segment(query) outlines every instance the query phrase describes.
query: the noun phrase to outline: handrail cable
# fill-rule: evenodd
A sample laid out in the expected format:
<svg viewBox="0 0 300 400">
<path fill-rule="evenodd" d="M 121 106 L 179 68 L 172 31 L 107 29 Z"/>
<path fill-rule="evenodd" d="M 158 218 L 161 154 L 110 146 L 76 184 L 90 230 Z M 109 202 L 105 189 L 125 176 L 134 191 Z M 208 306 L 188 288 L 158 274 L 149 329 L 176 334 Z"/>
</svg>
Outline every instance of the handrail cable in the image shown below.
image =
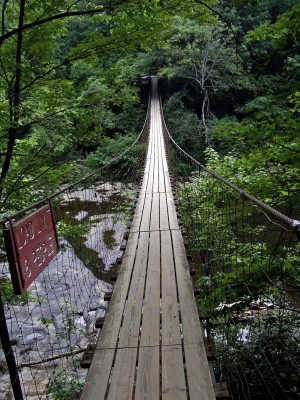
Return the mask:
<svg viewBox="0 0 300 400">
<path fill-rule="evenodd" d="M 173 144 L 183 155 L 189 159 L 194 163 L 202 168 L 202 170 L 213 176 L 215 178 L 239 193 L 242 198 L 249 200 L 272 215 L 290 226 L 295 232 L 297 236 L 298 240 L 300 240 L 300 220 L 293 219 L 276 210 L 249 193 L 230 182 L 213 171 L 208 169 L 201 163 L 189 154 L 179 146 L 173 138 L 168 129 L 165 120 L 163 112 L 161 113 L 162 117 L 163 127 L 169 138 L 169 139 Z M 160 97 L 160 106 L 162 110 L 162 103 Z"/>
<path fill-rule="evenodd" d="M 98 173 L 100 173 L 108 167 L 121 159 L 140 139 L 144 133 L 148 122 L 150 117 L 149 114 L 150 106 L 149 108 L 150 102 L 150 92 L 149 94 L 148 101 L 148 105 L 146 117 L 142 128 L 138 136 L 132 144 L 126 148 L 124 152 L 119 155 L 111 160 L 105 165 L 83 178 L 54 193 L 53 194 L 38 201 L 33 203 L 29 206 L 8 216 L 3 217 L 0 221 L 0 224 L 5 224 L 10 218 L 10 220 L 19 216 L 20 215 L 40 206 L 45 203 L 77 186 L 79 184 L 84 182 L 90 178 Z"/>
</svg>

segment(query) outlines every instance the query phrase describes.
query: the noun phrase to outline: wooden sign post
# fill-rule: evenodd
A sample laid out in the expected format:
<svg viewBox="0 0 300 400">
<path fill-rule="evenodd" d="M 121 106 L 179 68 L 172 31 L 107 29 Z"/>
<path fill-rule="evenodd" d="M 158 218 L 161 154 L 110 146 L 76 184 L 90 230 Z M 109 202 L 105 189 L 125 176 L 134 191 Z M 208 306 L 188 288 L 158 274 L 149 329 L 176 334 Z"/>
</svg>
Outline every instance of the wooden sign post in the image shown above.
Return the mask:
<svg viewBox="0 0 300 400">
<path fill-rule="evenodd" d="M 22 294 L 42 271 L 57 254 L 59 249 L 52 207 L 50 203 L 31 214 L 16 222 L 9 221 L 4 230 L 4 235 L 5 243 L 12 281 L 15 294 Z"/>
</svg>

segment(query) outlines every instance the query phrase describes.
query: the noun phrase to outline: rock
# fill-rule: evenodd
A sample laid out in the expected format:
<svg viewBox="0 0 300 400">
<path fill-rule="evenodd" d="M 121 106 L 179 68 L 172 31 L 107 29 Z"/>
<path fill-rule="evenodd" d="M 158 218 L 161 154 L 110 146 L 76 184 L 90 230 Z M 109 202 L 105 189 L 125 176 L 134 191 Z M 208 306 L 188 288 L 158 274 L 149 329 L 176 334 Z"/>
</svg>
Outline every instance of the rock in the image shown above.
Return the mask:
<svg viewBox="0 0 300 400">
<path fill-rule="evenodd" d="M 31 396 L 38 396 L 47 395 L 48 391 L 47 385 L 49 384 L 48 372 L 47 371 L 39 370 L 33 370 L 28 368 L 24 368 L 21 375 L 27 378 L 23 380 L 28 383 L 24 383 L 24 392 L 26 397 L 27 395 L 27 398 L 31 398 Z"/>
<path fill-rule="evenodd" d="M 13 392 L 12 392 L 10 379 L 8 375 L 3 375 L 5 376 L 0 377 L 0 400 L 13 400 Z"/>
<path fill-rule="evenodd" d="M 96 278 L 93 274 L 76 255 L 72 247 L 67 241 L 63 240 L 63 249 L 38 277 L 32 285 L 28 288 L 29 298 L 18 304 L 8 305 L 5 308 L 7 324 L 18 367 L 25 363 L 39 363 L 30 367 L 20 368 L 21 380 L 24 384 L 26 397 L 31 400 L 51 399 L 47 393 L 47 386 L 54 370 L 59 368 L 71 376 L 74 372 L 74 363 L 71 363 L 71 357 L 66 357 L 41 363 L 39 362 L 80 348 L 84 348 L 90 343 L 95 343 L 99 331 L 95 327 L 96 318 L 104 315 L 108 304 L 104 300 L 104 293 L 112 291 L 112 285 Z M 95 251 L 107 270 L 114 264 L 116 259 L 122 255 L 119 245 L 126 229 L 125 222 L 116 222 L 116 214 L 102 214 L 100 221 L 98 216 L 94 215 L 90 216 L 90 210 L 79 211 L 76 217 L 78 221 L 89 218 L 93 223 L 90 234 L 86 236 L 86 247 Z M 80 199 L 100 204 L 119 193 L 121 187 L 120 183 L 105 184 L 86 189 L 79 190 L 67 195 L 64 202 L 69 203 L 71 199 Z M 0 368 L 0 400 L 12 400 L 9 375 Z M 107 230 L 112 231 L 113 240 L 108 249 L 103 240 L 99 240 Z M 0 278 L 10 279 L 8 264 L 0 264 Z M 84 378 L 87 371 L 76 370 L 77 374 Z M 4 359 L 4 353 L 0 348 L 0 360 Z"/>
</svg>

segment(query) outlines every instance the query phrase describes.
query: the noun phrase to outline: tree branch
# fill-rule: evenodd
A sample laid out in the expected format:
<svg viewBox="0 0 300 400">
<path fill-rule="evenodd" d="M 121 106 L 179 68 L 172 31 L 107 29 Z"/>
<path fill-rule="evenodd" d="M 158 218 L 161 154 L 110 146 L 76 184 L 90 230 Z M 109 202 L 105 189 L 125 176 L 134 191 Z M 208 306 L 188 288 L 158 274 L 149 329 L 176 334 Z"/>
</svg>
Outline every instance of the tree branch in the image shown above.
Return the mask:
<svg viewBox="0 0 300 400">
<path fill-rule="evenodd" d="M 223 21 L 224 21 L 233 34 L 235 40 L 237 46 L 237 38 L 236 33 L 230 21 L 226 18 L 218 11 L 210 6 L 204 2 L 200 0 L 193 0 L 197 3 L 202 5 L 212 12 L 212 13 L 216 15 Z"/>
<path fill-rule="evenodd" d="M 17 186 L 17 185 L 21 180 L 25 173 L 34 165 L 36 164 L 35 159 L 39 154 L 46 146 L 45 142 L 39 150 L 34 154 L 32 156 L 33 161 L 31 161 L 24 167 L 23 171 L 21 171 L 18 177 L 10 189 L 10 190 L 6 195 L 3 201 L 4 205 L 12 193 L 21 189 L 28 186 L 28 183 L 31 183 L 41 176 L 46 172 L 53 168 L 53 164 L 45 171 L 38 175 L 39 176 L 32 179 L 32 180 L 18 187 Z M 60 140 L 59 138 L 50 149 L 44 155 L 44 157 L 47 157 L 54 149 L 57 144 Z"/>
<path fill-rule="evenodd" d="M 104 5 L 100 8 L 92 9 L 93 10 L 73 11 L 67 11 L 60 14 L 53 15 L 46 18 L 45 18 L 28 23 L 23 25 L 21 29 L 24 31 L 44 24 L 52 21 L 70 17 L 75 16 L 89 15 L 101 13 L 105 9 Z M 6 40 L 13 36 L 19 32 L 19 28 L 16 28 L 6 33 L 2 33 L 0 37 L 0 46 Z M 106 8 L 112 8 L 111 7 L 111 6 L 107 7 Z"/>
<path fill-rule="evenodd" d="M 300 153 L 300 150 L 294 149 L 289 147 L 285 145 L 280 143 L 273 140 L 268 139 L 269 142 L 279 146 L 288 150 L 294 153 Z"/>
<path fill-rule="evenodd" d="M 15 79 L 14 85 L 9 95 L 10 113 L 10 117 L 9 138 L 7 144 L 6 153 L 2 167 L 0 177 L 0 185 L 5 179 L 8 173 L 13 155 L 14 148 L 16 139 L 16 127 L 19 121 L 20 93 L 21 75 L 22 77 L 21 62 L 22 49 L 23 37 L 23 33 L 22 29 L 24 21 L 25 11 L 25 0 L 20 0 L 19 13 L 19 19 L 17 33 L 16 64 L 14 75 Z M 3 191 L 3 186 L 0 186 L 0 199 Z"/>
<path fill-rule="evenodd" d="M 33 85 L 39 80 L 45 77 L 50 74 L 50 73 L 63 66 L 68 60 L 69 59 L 65 59 L 59 64 L 52 67 L 46 71 L 42 74 L 35 77 L 32 81 L 28 83 L 20 89 L 20 93 L 21 92 L 25 90 Z"/>
<path fill-rule="evenodd" d="M 18 366 L 18 370 L 19 369 L 26 367 L 31 367 L 35 365 L 39 365 L 40 364 L 45 363 L 59 359 L 72 356 L 78 354 L 82 353 L 86 350 L 84 349 L 81 349 L 73 351 L 66 353 L 65 353 L 55 356 L 42 360 L 34 362 L 28 363 L 23 363 Z"/>
<path fill-rule="evenodd" d="M 3 6 L 2 9 L 2 35 L 6 34 L 5 33 L 5 11 L 7 4 L 8 0 L 4 0 Z"/>
<path fill-rule="evenodd" d="M 202 5 L 212 12 L 213 13 L 217 15 L 221 20 L 223 20 L 233 33 L 236 37 L 235 32 L 233 28 L 231 23 L 219 12 L 218 11 L 207 4 L 200 0 L 193 0 L 197 3 Z"/>
<path fill-rule="evenodd" d="M 27 187 L 31 184 L 36 181 L 42 176 L 52 169 L 53 169 L 53 165 L 51 165 L 45 170 L 39 174 L 37 175 L 29 181 L 22 185 L 17 187 L 16 188 L 14 185 L 13 190 L 10 190 L 5 197 L 2 203 L 2 207 L 6 203 L 11 194 L 20 190 Z M 27 166 L 29 167 L 32 165 L 34 165 L 34 163 L 33 163 L 30 165 Z M 58 163 L 54 164 L 56 165 L 60 164 Z"/>
<path fill-rule="evenodd" d="M 8 76 L 3 63 L 2 58 L 0 58 L 0 65 L 3 72 L 3 76 L 1 73 L 1 76 L 7 84 L 9 86 L 10 86 L 10 82 L 9 81 Z"/>
</svg>

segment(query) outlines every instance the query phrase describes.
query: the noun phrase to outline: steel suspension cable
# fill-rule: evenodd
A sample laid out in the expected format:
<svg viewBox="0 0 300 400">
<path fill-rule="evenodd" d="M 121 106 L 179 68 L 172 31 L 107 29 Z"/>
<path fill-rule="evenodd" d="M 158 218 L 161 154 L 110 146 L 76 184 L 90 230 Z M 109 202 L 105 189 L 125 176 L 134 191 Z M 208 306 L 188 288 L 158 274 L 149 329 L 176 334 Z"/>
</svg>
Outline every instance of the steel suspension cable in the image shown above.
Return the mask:
<svg viewBox="0 0 300 400">
<path fill-rule="evenodd" d="M 238 192 L 243 199 L 248 200 L 255 204 L 262 209 L 263 209 L 276 218 L 282 221 L 291 227 L 295 232 L 299 241 L 300 241 L 300 221 L 296 219 L 293 219 L 280 212 L 257 198 L 246 191 L 240 188 L 226 179 L 222 177 L 215 172 L 205 167 L 204 165 L 189 154 L 183 149 L 182 149 L 174 139 L 168 129 L 165 121 L 163 112 L 162 110 L 161 116 L 162 114 L 163 129 L 165 133 L 176 149 L 184 155 L 188 159 L 198 166 L 204 171 L 229 187 Z M 160 99 L 161 110 L 162 108 L 162 103 Z"/>
<path fill-rule="evenodd" d="M 139 134 L 133 143 L 126 148 L 122 153 L 115 157 L 102 167 L 93 172 L 89 174 L 85 177 L 80 179 L 60 190 L 45 198 L 33 203 L 27 207 L 21 210 L 16 212 L 9 215 L 9 219 L 14 219 L 20 215 L 25 213 L 42 205 L 60 195 L 70 190 L 80 184 L 85 182 L 90 178 L 100 173 L 121 159 L 139 142 L 142 137 L 146 132 L 148 128 L 150 120 L 150 106 L 149 108 L 150 100 L 150 95 L 149 93 L 147 112 L 145 120 L 142 128 Z M 6 216 L 0 219 L 0 224 L 6 223 L 8 216 Z"/>
</svg>

